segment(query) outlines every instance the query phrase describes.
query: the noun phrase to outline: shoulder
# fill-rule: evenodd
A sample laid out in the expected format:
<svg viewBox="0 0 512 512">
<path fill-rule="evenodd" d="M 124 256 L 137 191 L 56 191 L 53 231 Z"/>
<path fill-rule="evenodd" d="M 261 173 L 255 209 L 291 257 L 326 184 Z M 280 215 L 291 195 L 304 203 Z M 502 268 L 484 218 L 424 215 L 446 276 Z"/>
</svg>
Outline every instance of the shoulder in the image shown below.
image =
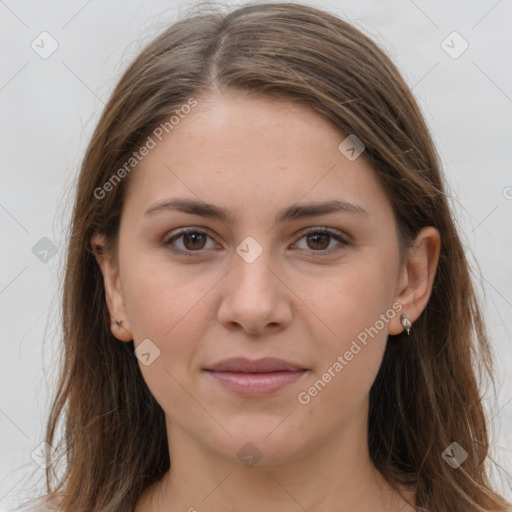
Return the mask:
<svg viewBox="0 0 512 512">
<path fill-rule="evenodd" d="M 57 510 L 56 500 L 49 500 L 45 497 L 41 497 L 24 503 L 16 509 L 12 509 L 5 512 L 53 512 Z"/>
</svg>

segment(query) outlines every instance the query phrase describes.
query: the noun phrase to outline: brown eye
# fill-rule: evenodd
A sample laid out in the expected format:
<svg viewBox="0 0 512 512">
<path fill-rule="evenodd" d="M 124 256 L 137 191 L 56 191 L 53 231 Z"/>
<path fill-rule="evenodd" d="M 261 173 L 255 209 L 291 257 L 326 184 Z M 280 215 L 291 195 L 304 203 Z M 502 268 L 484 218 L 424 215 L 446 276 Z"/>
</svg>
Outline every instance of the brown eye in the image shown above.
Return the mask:
<svg viewBox="0 0 512 512">
<path fill-rule="evenodd" d="M 183 238 L 183 243 L 186 248 L 190 250 L 199 250 L 204 248 L 205 243 L 206 239 L 206 235 L 202 233 L 194 232 L 182 234 Z"/>
<path fill-rule="evenodd" d="M 310 248 L 314 250 L 318 250 L 327 249 L 329 245 L 332 235 L 324 233 L 316 233 L 312 234 L 305 235 L 307 240 Z"/>
<path fill-rule="evenodd" d="M 212 239 L 207 233 L 197 229 L 186 229 L 178 232 L 164 242 L 164 245 L 169 247 L 169 249 L 173 252 L 190 256 L 195 252 L 201 252 L 212 247 L 206 247 L 208 239 Z"/>
<path fill-rule="evenodd" d="M 306 240 L 306 247 L 298 247 L 300 251 L 312 252 L 316 252 L 318 256 L 328 255 L 342 249 L 350 243 L 342 235 L 335 231 L 325 228 L 314 228 L 303 234 L 299 241 Z M 164 245 L 168 247 L 174 253 L 186 256 L 199 256 L 213 246 L 207 247 L 208 239 L 213 240 L 207 233 L 198 229 L 191 228 L 181 230 L 165 241 Z"/>
<path fill-rule="evenodd" d="M 344 248 L 346 246 L 350 244 L 342 235 L 335 231 L 325 228 L 314 228 L 316 229 L 311 229 L 302 236 L 300 240 L 305 239 L 306 241 L 306 247 L 299 247 L 300 250 L 305 251 L 311 251 L 319 253 L 319 256 L 326 255 Z M 331 244 L 334 240 L 338 244 Z"/>
</svg>

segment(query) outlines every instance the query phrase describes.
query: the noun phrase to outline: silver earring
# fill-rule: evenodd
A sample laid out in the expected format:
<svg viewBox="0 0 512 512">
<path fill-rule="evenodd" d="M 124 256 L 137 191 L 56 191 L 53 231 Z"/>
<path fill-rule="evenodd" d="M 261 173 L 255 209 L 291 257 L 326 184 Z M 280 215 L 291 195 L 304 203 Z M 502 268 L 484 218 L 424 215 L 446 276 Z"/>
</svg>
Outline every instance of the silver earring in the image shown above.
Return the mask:
<svg viewBox="0 0 512 512">
<path fill-rule="evenodd" d="M 123 323 L 123 321 L 121 320 L 115 320 L 115 323 L 118 328 L 121 328 Z"/>
<path fill-rule="evenodd" d="M 407 332 L 408 336 L 409 335 L 412 324 L 405 313 L 403 313 L 401 314 L 401 318 L 400 320 L 402 325 Z"/>
</svg>

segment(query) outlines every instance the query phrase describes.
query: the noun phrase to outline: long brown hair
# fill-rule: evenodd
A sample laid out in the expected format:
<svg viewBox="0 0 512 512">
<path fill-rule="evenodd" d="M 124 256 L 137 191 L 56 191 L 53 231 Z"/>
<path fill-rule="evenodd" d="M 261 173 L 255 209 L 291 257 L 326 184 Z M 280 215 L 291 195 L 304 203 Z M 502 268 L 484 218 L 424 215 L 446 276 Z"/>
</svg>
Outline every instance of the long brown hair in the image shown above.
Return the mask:
<svg viewBox="0 0 512 512">
<path fill-rule="evenodd" d="M 201 106 L 201 98 L 217 89 L 295 100 L 321 114 L 343 134 L 355 134 L 365 144 L 365 154 L 393 205 L 403 254 L 422 227 L 433 226 L 441 232 L 441 253 L 430 300 L 406 341 L 402 334 L 389 337 L 382 365 L 370 392 L 368 440 L 372 462 L 391 485 L 412 484 L 417 490 L 416 507 L 424 511 L 447 512 L 506 511 L 511 506 L 491 488 L 488 431 L 477 375 L 487 375 L 494 383 L 491 351 L 466 256 L 447 200 L 439 159 L 419 107 L 394 64 L 374 42 L 354 26 L 323 10 L 296 3 L 262 3 L 242 6 L 230 12 L 203 6 L 168 28 L 141 52 L 120 80 L 102 114 L 86 152 L 79 176 L 70 234 L 62 301 L 64 352 L 59 383 L 47 425 L 46 441 L 56 449 L 66 467 L 58 477 L 56 463 L 47 469 L 47 490 L 50 495 L 61 497 L 61 510 L 68 512 L 130 512 L 145 488 L 162 477 L 170 466 L 164 414 L 147 387 L 133 353 L 133 342 L 121 343 L 112 336 L 101 273 L 91 246 L 91 236 L 97 232 L 106 236 L 106 248 L 115 252 L 124 193 L 131 168 L 118 180 L 111 179 L 141 147 L 153 131 L 192 98 Z M 468 452 L 468 459 L 455 470 L 442 458 L 442 453 L 454 440 Z M 57 435 L 62 421 L 63 436 Z"/>
</svg>

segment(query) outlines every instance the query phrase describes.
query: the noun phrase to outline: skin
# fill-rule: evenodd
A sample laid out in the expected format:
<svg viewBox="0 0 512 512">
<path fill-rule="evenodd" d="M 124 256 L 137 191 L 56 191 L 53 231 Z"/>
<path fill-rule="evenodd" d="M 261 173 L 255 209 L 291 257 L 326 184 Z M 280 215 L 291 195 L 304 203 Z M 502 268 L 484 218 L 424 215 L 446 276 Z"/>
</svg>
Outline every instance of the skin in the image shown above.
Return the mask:
<svg viewBox="0 0 512 512">
<path fill-rule="evenodd" d="M 413 324 L 428 303 L 439 255 L 440 241 L 438 230 L 427 226 L 420 233 L 406 264 L 400 269 L 397 232 L 391 204 L 363 155 L 351 162 L 337 148 L 344 137 L 322 117 L 306 107 L 288 101 L 220 94 L 204 99 L 144 159 L 131 174 L 121 219 L 118 257 L 96 255 L 103 274 L 113 333 L 120 342 L 133 340 L 136 346 L 149 337 L 161 353 L 150 365 L 138 364 L 151 391 L 165 412 L 172 469 L 140 497 L 135 512 L 186 511 L 275 511 L 286 512 L 411 511 L 415 509 L 387 485 L 370 460 L 367 445 L 368 394 L 380 366 L 388 336 L 404 331 L 397 312 L 306 406 L 298 402 L 298 393 L 307 390 L 350 348 L 352 341 L 397 302 Z M 221 387 L 202 368 L 232 356 L 283 358 L 309 369 L 302 379 L 266 397 L 240 397 Z M 275 224 L 276 211 L 291 205 L 331 200 L 342 199 L 366 209 L 367 215 L 339 212 Z M 144 216 L 146 210 L 159 201 L 179 197 L 200 200 L 230 210 L 232 217 L 230 223 L 172 210 Z M 173 246 L 193 256 L 175 254 L 164 243 L 182 227 L 194 227 L 210 235 L 205 239 L 176 238 Z M 237 254 L 236 248 L 250 235 L 264 251 L 250 264 Z M 242 464 L 236 453 L 248 442 L 254 443 L 262 457 L 252 468 Z M 304 237 L 304 229 L 326 227 L 351 240 L 346 245 L 327 235 L 316 241 Z M 414 503 L 414 489 L 403 489 L 403 495 Z M 99 233 L 92 238 L 93 245 L 105 242 Z M 113 322 L 123 320 L 121 329 Z"/>
</svg>

